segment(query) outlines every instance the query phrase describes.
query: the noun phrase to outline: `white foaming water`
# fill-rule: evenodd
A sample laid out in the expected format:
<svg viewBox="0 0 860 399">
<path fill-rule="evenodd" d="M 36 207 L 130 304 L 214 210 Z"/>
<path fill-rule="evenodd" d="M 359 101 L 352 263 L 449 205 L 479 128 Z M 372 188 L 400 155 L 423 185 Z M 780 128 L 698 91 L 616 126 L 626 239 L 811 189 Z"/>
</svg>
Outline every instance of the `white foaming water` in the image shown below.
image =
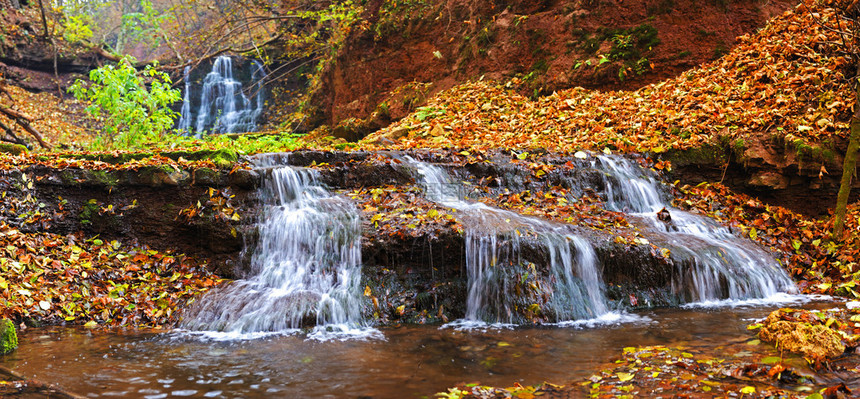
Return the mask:
<svg viewBox="0 0 860 399">
<path fill-rule="evenodd" d="M 302 328 L 315 326 L 309 338 L 318 339 L 373 336 L 375 331 L 366 327 L 361 315 L 362 293 L 360 287 L 361 256 L 360 247 L 360 222 L 357 209 L 344 198 L 334 195 L 315 182 L 311 171 L 282 167 L 264 169 L 270 174 L 262 190 L 264 206 L 258 227 L 259 237 L 251 259 L 251 276 L 210 292 L 193 305 L 180 325 L 183 329 L 216 332 L 212 339 L 255 338 L 271 333 L 290 334 Z"/>
<path fill-rule="evenodd" d="M 554 286 L 549 290 L 550 299 L 541 306 L 541 312 L 549 312 L 554 321 L 573 320 L 598 317 L 608 312 L 602 279 L 593 247 L 587 241 L 567 231 L 565 226 L 526 216 L 478 203 L 465 201 L 460 194 L 462 186 L 454 182 L 443 169 L 407 157 L 406 161 L 418 171 L 428 199 L 461 212 L 461 217 L 466 227 L 466 265 L 468 277 L 468 291 L 465 321 L 457 322 L 457 328 L 481 328 L 507 325 L 522 322 L 518 309 L 529 305 L 516 302 L 519 296 L 516 290 L 518 275 L 511 275 L 508 266 L 521 264 L 520 249 L 522 232 L 535 234 L 540 237 L 541 244 L 549 255 L 549 268 Z"/>
<path fill-rule="evenodd" d="M 653 322 L 651 318 L 645 316 L 616 311 L 603 314 L 597 318 L 581 320 L 574 320 L 555 323 L 554 325 L 561 327 L 590 328 L 603 327 L 611 325 L 628 324 L 636 323 L 645 324 Z"/>
<path fill-rule="evenodd" d="M 668 244 L 674 253 L 681 253 L 694 260 L 694 265 L 680 272 L 672 287 L 675 294 L 681 296 L 684 302 L 711 302 L 725 300 L 740 300 L 770 298 L 784 292 L 797 292 L 794 284 L 788 275 L 773 257 L 751 241 L 739 238 L 723 227 L 709 219 L 674 208 L 662 200 L 658 190 L 659 184 L 652 174 L 627 159 L 600 155 L 595 157 L 594 167 L 604 172 L 604 182 L 607 195 L 607 208 L 617 211 L 630 212 L 641 221 L 644 227 L 668 238 Z M 657 214 L 663 207 L 669 211 L 670 221 L 660 221 Z"/>
<path fill-rule="evenodd" d="M 257 121 L 262 112 L 264 103 L 264 93 L 263 82 L 266 74 L 261 64 L 256 61 L 251 61 L 251 81 L 253 93 L 250 97 L 244 93 L 242 83 L 234 78 L 232 57 L 227 56 L 218 56 L 213 64 L 212 71 L 207 74 L 203 81 L 200 96 L 200 106 L 196 115 L 196 120 L 192 121 L 191 106 L 191 85 L 189 76 L 190 70 L 186 67 L 185 74 L 185 91 L 178 129 L 187 132 L 193 127 L 197 135 L 207 132 L 214 133 L 231 133 L 255 131 L 257 127 Z"/>
<path fill-rule="evenodd" d="M 698 308 L 704 308 L 747 307 L 772 306 L 799 305 L 815 301 L 827 301 L 834 300 L 834 298 L 823 295 L 793 294 L 785 293 L 777 293 L 764 298 L 737 299 L 714 300 L 690 303 L 680 306 L 683 308 L 697 309 Z"/>
</svg>

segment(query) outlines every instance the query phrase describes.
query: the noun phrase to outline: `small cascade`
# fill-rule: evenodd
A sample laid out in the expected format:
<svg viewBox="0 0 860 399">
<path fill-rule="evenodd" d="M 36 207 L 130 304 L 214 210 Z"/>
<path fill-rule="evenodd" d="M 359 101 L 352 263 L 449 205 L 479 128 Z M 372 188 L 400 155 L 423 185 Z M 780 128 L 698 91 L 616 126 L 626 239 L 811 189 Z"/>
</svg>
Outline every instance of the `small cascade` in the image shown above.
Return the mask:
<svg viewBox="0 0 860 399">
<path fill-rule="evenodd" d="M 600 155 L 594 158 L 593 167 L 604 172 L 604 182 L 608 208 L 615 211 L 629 212 L 634 219 L 638 219 L 643 227 L 667 239 L 664 244 L 674 253 L 684 254 L 695 261 L 694 267 L 681 273 L 673 283 L 673 291 L 685 302 L 698 302 L 733 299 L 765 298 L 779 293 L 796 291 L 792 280 L 773 257 L 750 240 L 742 239 L 734 235 L 726 228 L 707 218 L 671 207 L 663 198 L 669 198 L 659 191 L 660 184 L 654 173 L 643 168 L 624 158 Z M 657 213 L 664 208 L 668 210 L 671 220 L 660 220 Z"/>
<path fill-rule="evenodd" d="M 313 326 L 327 331 L 342 332 L 353 331 L 364 324 L 361 317 L 362 292 L 360 288 L 361 259 L 359 214 L 350 202 L 329 192 L 316 182 L 312 171 L 280 166 L 259 169 L 269 175 L 262 190 L 263 208 L 259 224 L 259 239 L 252 256 L 251 277 L 236 281 L 223 288 L 212 291 L 198 301 L 189 311 L 180 326 L 192 330 L 234 333 L 279 332 Z"/>
<path fill-rule="evenodd" d="M 194 111 L 195 98 L 192 94 L 192 86 L 189 67 L 185 71 L 185 91 L 178 129 L 190 133 L 192 129 L 197 136 L 206 133 L 231 133 L 255 131 L 264 105 L 264 89 L 263 85 L 266 74 L 261 64 L 253 59 L 249 64 L 250 87 L 244 88 L 242 83 L 234 77 L 233 59 L 228 56 L 218 56 L 215 61 L 210 72 L 203 79 L 199 95 L 199 107 Z"/>
<path fill-rule="evenodd" d="M 524 300 L 521 281 L 530 277 L 528 269 L 522 275 L 511 271 L 528 263 L 522 256 L 522 242 L 529 236 L 549 254 L 548 278 L 544 283 L 552 287 L 544 287 L 543 292 L 550 292 L 550 298 L 540 305 L 541 312 L 554 322 L 595 318 L 609 312 L 603 284 L 594 249 L 587 241 L 569 232 L 568 227 L 462 199 L 462 185 L 452 181 L 449 175 L 441 168 L 407 158 L 407 163 L 416 168 L 428 199 L 461 212 L 460 216 L 466 229 L 466 264 L 468 279 L 467 307 L 465 318 L 467 322 L 512 323 L 526 322 L 522 316 L 524 309 L 539 300 L 540 293 L 532 293 L 531 300 Z M 531 273 L 536 275 L 535 265 L 531 264 Z"/>
</svg>

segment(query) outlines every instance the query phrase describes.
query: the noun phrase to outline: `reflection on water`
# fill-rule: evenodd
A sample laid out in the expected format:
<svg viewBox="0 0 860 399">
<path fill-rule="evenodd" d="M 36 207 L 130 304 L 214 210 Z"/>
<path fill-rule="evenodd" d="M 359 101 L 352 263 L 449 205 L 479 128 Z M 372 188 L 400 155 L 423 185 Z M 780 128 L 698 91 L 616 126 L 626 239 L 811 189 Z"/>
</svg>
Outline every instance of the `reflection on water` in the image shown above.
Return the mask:
<svg viewBox="0 0 860 399">
<path fill-rule="evenodd" d="M 603 364 L 619 356 L 622 347 L 640 345 L 688 346 L 690 350 L 711 353 L 728 343 L 752 338 L 745 326 L 753 319 L 766 316 L 774 307 L 725 309 L 666 309 L 642 313 L 638 322 L 589 328 L 558 327 L 460 331 L 456 329 L 422 326 L 382 329 L 386 340 L 321 342 L 298 336 L 275 336 L 247 341 L 205 341 L 180 333 L 102 333 L 70 328 L 29 329 L 20 334 L 21 346 L 15 353 L 0 358 L 0 363 L 24 374 L 90 397 L 160 398 L 173 397 L 196 397 L 421 398 L 463 381 L 508 386 L 514 383 L 533 384 L 548 381 L 562 384 L 587 377 Z M 769 352 L 767 345 L 750 347 L 755 351 Z M 808 306 L 827 307 L 832 305 L 819 303 Z"/>
</svg>

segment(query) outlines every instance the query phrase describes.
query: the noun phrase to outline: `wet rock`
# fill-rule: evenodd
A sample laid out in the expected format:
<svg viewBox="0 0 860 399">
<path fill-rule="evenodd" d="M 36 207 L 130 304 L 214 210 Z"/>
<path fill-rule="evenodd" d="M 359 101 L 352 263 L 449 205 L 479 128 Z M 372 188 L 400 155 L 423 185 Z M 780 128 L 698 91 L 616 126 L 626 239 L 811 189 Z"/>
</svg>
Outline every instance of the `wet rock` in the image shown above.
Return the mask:
<svg viewBox="0 0 860 399">
<path fill-rule="evenodd" d="M 236 187 L 246 190 L 252 190 L 257 188 L 261 182 L 261 177 L 259 173 L 253 170 L 243 169 L 239 169 L 229 174 L 228 179 L 228 185 Z"/>
<path fill-rule="evenodd" d="M 789 184 L 789 178 L 780 173 L 772 171 L 762 171 L 754 174 L 747 183 L 752 186 L 769 189 L 780 190 L 788 188 Z"/>
</svg>

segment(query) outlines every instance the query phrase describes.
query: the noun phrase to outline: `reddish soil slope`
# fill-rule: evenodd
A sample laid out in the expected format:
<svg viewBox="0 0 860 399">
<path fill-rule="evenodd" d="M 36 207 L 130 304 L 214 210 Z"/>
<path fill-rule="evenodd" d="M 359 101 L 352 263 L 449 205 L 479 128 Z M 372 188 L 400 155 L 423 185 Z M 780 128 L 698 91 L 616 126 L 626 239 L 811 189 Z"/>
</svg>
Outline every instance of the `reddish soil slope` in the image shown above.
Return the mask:
<svg viewBox="0 0 860 399">
<path fill-rule="evenodd" d="M 312 102 L 318 106 L 317 122 L 335 125 L 348 118 L 368 118 L 367 123 L 360 123 L 360 136 L 400 118 L 420 104 L 427 95 L 471 79 L 512 79 L 525 95 L 548 94 L 555 90 L 578 86 L 601 89 L 632 89 L 673 76 L 696 65 L 720 56 L 733 46 L 737 36 L 763 26 L 770 17 L 781 13 L 797 3 L 793 0 L 752 1 L 746 0 L 588 0 L 567 1 L 441 0 L 370 0 L 365 9 L 365 28 L 352 35 L 343 48 L 335 67 L 328 71 L 323 86 Z"/>
</svg>

